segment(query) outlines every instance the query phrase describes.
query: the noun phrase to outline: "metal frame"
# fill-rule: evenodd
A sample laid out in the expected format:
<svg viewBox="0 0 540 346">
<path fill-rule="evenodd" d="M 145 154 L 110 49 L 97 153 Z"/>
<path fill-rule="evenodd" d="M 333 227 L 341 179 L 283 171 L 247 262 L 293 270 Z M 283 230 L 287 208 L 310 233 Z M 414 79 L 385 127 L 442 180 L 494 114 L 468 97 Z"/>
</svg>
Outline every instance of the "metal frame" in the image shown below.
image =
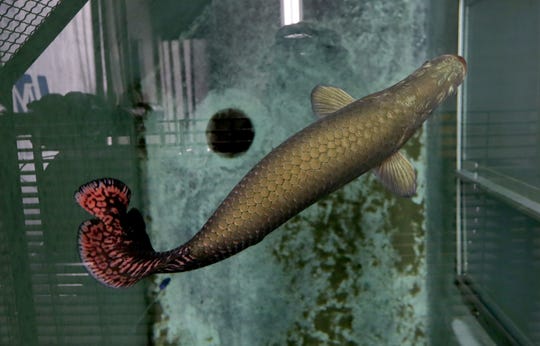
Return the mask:
<svg viewBox="0 0 540 346">
<path fill-rule="evenodd" d="M 526 342 L 523 336 L 512 334 L 505 325 L 511 323 L 511 321 L 502 321 L 496 316 L 494 311 L 490 309 L 490 305 L 477 290 L 470 278 L 466 275 L 460 275 L 456 280 L 456 284 L 462 295 L 465 302 L 470 308 L 474 316 L 491 337 L 498 341 L 503 341 L 505 345 L 525 345 Z"/>
<path fill-rule="evenodd" d="M 461 246 L 466 243 L 464 236 L 462 227 L 461 200 L 461 181 L 456 178 L 456 192 L 457 196 L 456 201 L 456 248 L 457 257 L 456 259 L 457 275 L 463 275 L 462 269 L 466 268 L 467 262 L 465 257 L 466 251 Z M 456 150 L 456 168 L 458 172 L 461 170 L 463 140 L 462 128 L 463 124 L 462 120 L 464 112 L 463 108 L 464 102 L 463 102 L 465 83 L 457 90 L 457 122 L 456 127 L 457 131 Z M 465 7 L 464 0 L 459 0 L 458 9 L 458 53 L 461 57 L 466 55 L 464 44 L 464 39 L 463 34 L 465 30 Z"/>
</svg>

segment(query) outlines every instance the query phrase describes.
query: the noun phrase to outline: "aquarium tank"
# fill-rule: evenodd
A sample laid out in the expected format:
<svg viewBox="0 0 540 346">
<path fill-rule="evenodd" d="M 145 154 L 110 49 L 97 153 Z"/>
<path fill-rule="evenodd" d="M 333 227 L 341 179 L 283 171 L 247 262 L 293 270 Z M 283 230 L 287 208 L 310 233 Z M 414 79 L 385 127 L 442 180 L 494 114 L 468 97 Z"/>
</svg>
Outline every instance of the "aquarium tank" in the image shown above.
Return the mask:
<svg viewBox="0 0 540 346">
<path fill-rule="evenodd" d="M 540 345 L 540 63 L 540 3 L 532 0 L 198 0 L 0 0 L 0 345 Z M 192 271 L 151 274 L 129 287 L 109 288 L 92 269 L 78 229 L 126 230 L 132 242 L 146 232 L 155 251 L 170 251 L 194 237 L 229 193 L 259 161 L 304 127 L 325 122 L 312 98 L 317 99 L 316 85 L 342 88 L 349 103 L 400 82 L 427 61 L 447 53 L 465 58 L 467 74 L 461 87 L 438 106 L 400 151 L 416 173 L 415 194 L 403 198 L 389 191 L 369 172 L 313 202 L 259 242 L 235 255 Z M 129 206 L 141 211 L 125 214 L 121 205 L 111 213 L 113 222 L 95 219 L 77 204 L 82 185 L 100 178 L 119 179 L 132 191 Z M 132 265 L 122 260 L 101 263 L 105 276 L 111 267 Z M 99 215 L 100 201 L 91 200 Z M 194 253 L 181 253 L 188 261 Z M 96 246 L 109 247 L 106 239 Z M 115 190 L 126 197 L 127 189 Z"/>
</svg>

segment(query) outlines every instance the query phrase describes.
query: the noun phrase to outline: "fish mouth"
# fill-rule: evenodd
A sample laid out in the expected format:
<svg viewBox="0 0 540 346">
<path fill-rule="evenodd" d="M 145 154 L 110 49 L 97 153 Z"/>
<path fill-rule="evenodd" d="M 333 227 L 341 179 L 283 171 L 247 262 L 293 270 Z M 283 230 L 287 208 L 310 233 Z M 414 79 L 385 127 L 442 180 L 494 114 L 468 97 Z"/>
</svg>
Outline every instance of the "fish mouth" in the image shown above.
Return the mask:
<svg viewBox="0 0 540 346">
<path fill-rule="evenodd" d="M 457 58 L 461 63 L 466 73 L 467 69 L 467 65 L 466 61 L 462 56 L 456 55 Z"/>
</svg>

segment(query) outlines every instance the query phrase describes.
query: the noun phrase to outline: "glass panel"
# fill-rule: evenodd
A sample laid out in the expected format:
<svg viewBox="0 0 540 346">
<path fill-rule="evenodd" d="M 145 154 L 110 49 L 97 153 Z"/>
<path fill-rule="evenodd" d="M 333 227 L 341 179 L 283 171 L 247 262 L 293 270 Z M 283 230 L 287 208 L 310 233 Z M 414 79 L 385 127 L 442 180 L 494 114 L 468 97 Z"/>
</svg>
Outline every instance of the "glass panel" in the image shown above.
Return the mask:
<svg viewBox="0 0 540 346">
<path fill-rule="evenodd" d="M 480 320 L 487 321 L 494 333 L 510 342 L 525 344 L 537 344 L 540 340 L 540 281 L 537 274 L 540 268 L 540 127 L 540 4 L 536 1 L 464 1 L 464 28 L 462 35 L 468 67 L 468 75 L 463 89 L 462 104 L 462 117 L 461 160 L 458 164 L 460 210 L 458 254 L 460 258 L 458 272 L 463 275 L 457 278 L 464 290 L 466 299 L 472 302 Z"/>
<path fill-rule="evenodd" d="M 540 202 L 540 115 L 539 111 L 540 79 L 540 21 L 540 3 L 533 1 L 498 1 L 466 1 L 466 29 L 464 38 L 469 70 L 465 86 L 462 162 L 462 169 L 474 173 L 473 178 L 480 177 L 487 179 L 496 186 L 509 189 L 535 202 Z"/>
</svg>

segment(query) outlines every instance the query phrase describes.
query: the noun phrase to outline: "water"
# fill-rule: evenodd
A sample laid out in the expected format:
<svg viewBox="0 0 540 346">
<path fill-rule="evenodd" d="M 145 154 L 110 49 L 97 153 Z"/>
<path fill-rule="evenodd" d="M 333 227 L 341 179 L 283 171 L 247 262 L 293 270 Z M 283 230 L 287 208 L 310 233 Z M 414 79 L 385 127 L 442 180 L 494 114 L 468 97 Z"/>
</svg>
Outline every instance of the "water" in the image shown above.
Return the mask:
<svg viewBox="0 0 540 346">
<path fill-rule="evenodd" d="M 427 59 L 445 53 L 456 53 L 458 13 L 455 1 L 396 0 L 336 1 L 304 0 L 297 18 L 285 10 L 295 2 L 234 0 L 188 2 L 139 0 L 126 2 L 90 1 L 59 36 L 53 24 L 45 28 L 56 38 L 19 80 L 1 87 L 5 91 L 15 85 L 13 93 L 0 99 L 5 111 L 0 115 L 0 149 L 2 188 L 0 227 L 1 292 L 0 307 L 0 344 L 80 345 L 111 344 L 147 345 L 444 345 L 490 344 L 490 340 L 464 304 L 454 282 L 458 255 L 456 248 L 455 126 L 456 98 L 451 98 L 403 149 L 418 173 L 418 192 L 412 199 L 395 198 L 368 173 L 312 206 L 266 237 L 264 241 L 222 262 L 191 272 L 153 276 L 128 289 L 111 289 L 98 284 L 80 264 L 76 243 L 77 225 L 90 217 L 73 202 L 73 192 L 84 182 L 107 175 L 124 181 L 132 190 L 131 206 L 139 208 L 145 217 L 148 233 L 156 250 L 168 250 L 192 238 L 239 179 L 265 155 L 292 134 L 316 120 L 311 110 L 310 92 L 318 84 L 336 85 L 358 98 L 387 87 L 408 75 Z M 241 121 L 242 148 L 239 153 L 216 153 L 205 134 L 214 115 L 241 113 L 251 121 Z M 212 125 L 215 132 L 239 123 L 226 118 Z"/>
<path fill-rule="evenodd" d="M 220 62 L 209 77 L 213 83 L 193 116 L 194 121 L 187 121 L 183 138 L 174 138 L 175 142 L 149 148 L 148 167 L 150 209 L 152 217 L 152 236 L 161 249 L 183 242 L 194 234 L 226 194 L 263 154 L 314 119 L 310 109 L 309 91 L 319 82 L 339 86 L 358 97 L 388 85 L 414 70 L 426 55 L 424 25 L 426 8 L 421 2 L 368 3 L 346 2 L 327 8 L 305 6 L 304 16 L 313 20 L 280 30 L 278 3 L 248 4 L 243 1 L 211 4 L 199 19 L 193 36 L 203 32 L 205 53 L 195 58 Z M 423 182 L 418 196 L 411 201 L 395 199 L 385 192 L 369 177 L 365 177 L 307 210 L 258 245 L 220 264 L 191 273 L 175 276 L 162 300 L 163 313 L 169 320 L 156 326 L 162 341 L 185 340 L 186 344 L 297 344 L 326 343 L 345 344 L 356 340 L 366 344 L 425 343 L 427 334 L 425 272 L 423 241 Z M 204 136 L 207 117 L 227 107 L 242 109 L 254 122 L 255 140 L 247 153 L 236 159 L 226 159 L 207 151 Z M 416 137 L 409 146 L 410 155 L 416 162 L 422 162 L 421 137 Z M 407 222 L 398 222 L 399 211 L 407 209 Z M 159 132 L 163 123 L 157 118 L 150 131 Z"/>
</svg>

